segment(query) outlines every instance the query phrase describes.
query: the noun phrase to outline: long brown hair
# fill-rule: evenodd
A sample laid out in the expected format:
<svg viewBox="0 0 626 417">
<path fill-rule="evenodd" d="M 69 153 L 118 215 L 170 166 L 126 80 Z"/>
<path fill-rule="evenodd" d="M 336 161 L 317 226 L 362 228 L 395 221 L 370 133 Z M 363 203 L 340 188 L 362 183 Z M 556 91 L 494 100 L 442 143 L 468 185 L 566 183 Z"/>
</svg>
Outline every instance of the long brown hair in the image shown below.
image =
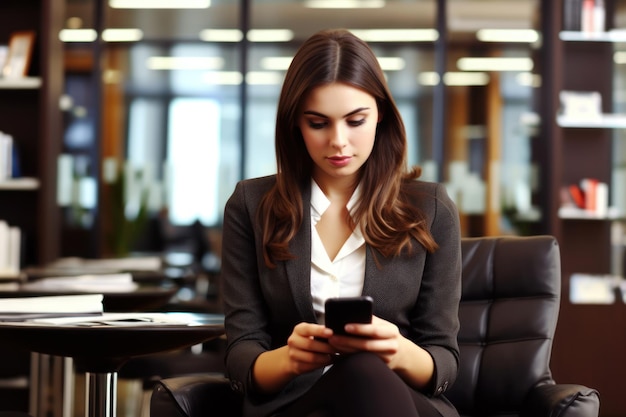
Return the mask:
<svg viewBox="0 0 626 417">
<path fill-rule="evenodd" d="M 275 137 L 275 146 L 278 172 L 275 186 L 265 195 L 259 207 L 258 217 L 263 229 L 264 261 L 268 267 L 274 267 L 276 262 L 293 258 L 288 245 L 302 224 L 303 214 L 301 188 L 310 186 L 313 165 L 297 123 L 302 103 L 311 90 L 322 85 L 339 82 L 358 88 L 372 95 L 376 101 L 382 118 L 377 128 L 374 146 L 368 161 L 361 167 L 360 182 L 362 189 L 361 200 L 353 214 L 353 222 L 361 227 L 367 243 L 386 257 L 399 254 L 404 250 L 412 251 L 411 237 L 415 239 L 430 252 L 434 251 L 437 245 L 426 227 L 424 217 L 408 200 L 403 184 L 418 177 L 420 173 L 419 167 L 407 170 L 406 160 L 407 148 L 404 124 L 386 83 L 384 75 L 376 57 L 368 45 L 350 32 L 345 30 L 325 30 L 312 35 L 297 51 L 286 74 L 278 104 Z"/>
</svg>

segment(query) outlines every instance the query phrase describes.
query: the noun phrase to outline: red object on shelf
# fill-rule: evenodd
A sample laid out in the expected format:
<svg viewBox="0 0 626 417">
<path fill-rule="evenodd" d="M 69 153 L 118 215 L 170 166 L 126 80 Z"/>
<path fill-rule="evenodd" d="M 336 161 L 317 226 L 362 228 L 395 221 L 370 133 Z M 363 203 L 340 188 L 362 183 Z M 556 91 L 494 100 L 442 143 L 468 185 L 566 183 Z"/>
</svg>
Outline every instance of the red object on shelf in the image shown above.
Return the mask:
<svg viewBox="0 0 626 417">
<path fill-rule="evenodd" d="M 570 185 L 568 188 L 569 193 L 573 201 L 578 208 L 584 209 L 585 207 L 585 195 L 580 187 L 576 185 Z"/>
</svg>

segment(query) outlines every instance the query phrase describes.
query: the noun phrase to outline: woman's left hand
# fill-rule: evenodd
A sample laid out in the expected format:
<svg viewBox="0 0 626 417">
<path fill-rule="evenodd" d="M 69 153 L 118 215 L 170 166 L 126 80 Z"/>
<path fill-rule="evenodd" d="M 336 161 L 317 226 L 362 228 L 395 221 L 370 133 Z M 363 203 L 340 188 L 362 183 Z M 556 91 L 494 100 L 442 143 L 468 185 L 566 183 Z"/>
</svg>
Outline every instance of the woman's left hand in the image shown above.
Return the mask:
<svg viewBox="0 0 626 417">
<path fill-rule="evenodd" d="M 403 345 L 407 340 L 401 335 L 397 326 L 392 323 L 375 316 L 373 316 L 371 324 L 350 324 L 346 326 L 346 332 L 351 335 L 333 335 L 328 341 L 338 352 L 346 354 L 361 351 L 366 351 L 374 353 L 382 359 L 393 370 L 396 366 L 396 362 Z"/>
<path fill-rule="evenodd" d="M 333 335 L 328 340 L 329 344 L 341 354 L 348 354 L 363 351 L 370 352 L 378 356 L 407 383 L 417 389 L 422 389 L 430 383 L 434 372 L 434 361 L 428 352 L 400 334 L 398 327 L 392 323 L 374 316 L 371 324 L 348 324 L 344 330 L 351 335 Z"/>
</svg>

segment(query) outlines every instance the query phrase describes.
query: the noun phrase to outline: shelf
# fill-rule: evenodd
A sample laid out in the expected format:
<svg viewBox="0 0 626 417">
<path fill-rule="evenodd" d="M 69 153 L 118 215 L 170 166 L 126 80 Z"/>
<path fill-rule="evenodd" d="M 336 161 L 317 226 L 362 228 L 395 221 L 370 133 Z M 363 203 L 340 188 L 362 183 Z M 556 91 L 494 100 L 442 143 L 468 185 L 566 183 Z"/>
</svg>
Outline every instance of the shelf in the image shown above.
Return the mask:
<svg viewBox="0 0 626 417">
<path fill-rule="evenodd" d="M 35 178 L 25 177 L 15 178 L 7 180 L 0 181 L 0 190 L 34 190 L 38 189 L 40 185 L 39 180 Z"/>
<path fill-rule="evenodd" d="M 602 114 L 597 116 L 597 118 L 581 119 L 576 119 L 560 115 L 557 116 L 557 124 L 562 127 L 585 128 L 626 128 L 626 114 Z"/>
<path fill-rule="evenodd" d="M 0 78 L 0 89 L 37 89 L 41 87 L 42 83 L 42 79 L 39 77 L 23 77 L 19 78 Z"/>
<path fill-rule="evenodd" d="M 585 220 L 619 221 L 624 220 L 624 215 L 618 211 L 615 207 L 610 207 L 606 215 L 600 215 L 590 211 L 573 207 L 561 207 L 558 212 L 558 217 L 562 219 Z"/>
<path fill-rule="evenodd" d="M 564 41 L 587 42 L 626 42 L 626 30 L 622 29 L 614 30 L 606 32 L 591 32 L 591 33 L 579 31 L 561 31 L 559 34 L 560 39 Z"/>
</svg>

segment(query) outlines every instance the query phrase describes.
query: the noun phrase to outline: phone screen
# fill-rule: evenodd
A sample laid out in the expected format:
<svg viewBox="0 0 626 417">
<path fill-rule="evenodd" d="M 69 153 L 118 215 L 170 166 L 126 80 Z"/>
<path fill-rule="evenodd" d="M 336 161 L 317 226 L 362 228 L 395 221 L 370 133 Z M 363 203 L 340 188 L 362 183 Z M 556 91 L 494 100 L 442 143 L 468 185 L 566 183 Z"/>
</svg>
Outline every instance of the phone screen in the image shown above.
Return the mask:
<svg viewBox="0 0 626 417">
<path fill-rule="evenodd" d="M 368 296 L 362 296 L 360 297 L 331 298 L 325 301 L 325 325 L 333 330 L 334 334 L 346 334 L 344 329 L 346 324 L 351 323 L 371 323 L 372 319 L 373 305 L 373 299 Z"/>
</svg>

